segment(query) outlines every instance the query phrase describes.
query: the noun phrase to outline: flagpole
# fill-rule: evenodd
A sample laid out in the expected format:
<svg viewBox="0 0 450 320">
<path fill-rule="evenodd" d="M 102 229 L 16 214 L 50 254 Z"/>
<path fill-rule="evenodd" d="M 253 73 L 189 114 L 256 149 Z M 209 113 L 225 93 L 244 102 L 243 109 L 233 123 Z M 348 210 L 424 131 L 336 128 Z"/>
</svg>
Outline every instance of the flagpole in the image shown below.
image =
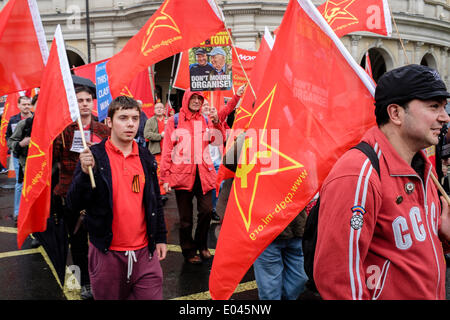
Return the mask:
<svg viewBox="0 0 450 320">
<path fill-rule="evenodd" d="M 410 64 L 409 61 L 403 41 L 398 29 L 396 22 L 396 21 L 393 14 L 391 9 L 389 3 L 387 3 L 388 9 L 389 7 L 390 14 L 394 24 L 395 29 L 399 39 L 401 45 L 403 50 L 404 55 L 405 55 L 407 65 L 408 64 Z"/>
<path fill-rule="evenodd" d="M 81 137 L 84 149 L 88 148 L 85 137 L 83 127 L 81 120 L 81 117 L 78 117 L 77 121 L 78 125 L 81 135 Z M 93 189 L 97 187 L 96 186 L 93 174 L 92 166 L 89 166 L 88 169 L 91 182 L 91 185 Z"/>
<path fill-rule="evenodd" d="M 246 79 L 253 94 L 255 99 L 256 99 L 256 94 L 253 88 L 246 72 L 241 61 L 235 45 L 234 46 L 234 42 L 230 33 L 224 16 L 222 17 L 224 18 L 223 20 L 225 27 L 225 29 L 229 37 L 232 47 L 240 65 Z M 218 4 L 217 0 L 214 0 L 215 3 L 218 8 L 220 8 L 219 4 Z"/>
<path fill-rule="evenodd" d="M 441 185 L 438 180 L 435 176 L 433 172 L 431 172 L 431 177 L 433 181 L 449 205 L 450 205 L 450 199 L 446 192 Z"/>
<path fill-rule="evenodd" d="M 253 88 L 246 72 L 244 68 L 240 58 L 233 40 L 232 41 L 232 37 L 226 25 L 227 24 L 225 24 L 226 30 L 231 42 L 231 44 L 234 50 L 234 52 L 237 58 L 243 72 L 245 76 L 251 90 L 253 94 L 255 99 L 256 99 L 256 94 Z M 223 22 L 225 23 L 225 21 Z"/>
<path fill-rule="evenodd" d="M 176 58 L 177 54 L 176 53 L 173 57 L 171 73 L 169 84 L 169 90 L 167 94 L 167 101 L 170 107 L 170 98 L 172 87 L 173 78 L 174 68 Z M 167 107 L 166 114 L 166 119 L 168 116 L 168 109 Z"/>
<path fill-rule="evenodd" d="M 91 49 L 90 30 L 90 24 L 89 5 L 89 0 L 86 0 L 86 24 L 87 42 L 87 47 L 88 59 L 88 63 L 91 63 Z"/>
</svg>

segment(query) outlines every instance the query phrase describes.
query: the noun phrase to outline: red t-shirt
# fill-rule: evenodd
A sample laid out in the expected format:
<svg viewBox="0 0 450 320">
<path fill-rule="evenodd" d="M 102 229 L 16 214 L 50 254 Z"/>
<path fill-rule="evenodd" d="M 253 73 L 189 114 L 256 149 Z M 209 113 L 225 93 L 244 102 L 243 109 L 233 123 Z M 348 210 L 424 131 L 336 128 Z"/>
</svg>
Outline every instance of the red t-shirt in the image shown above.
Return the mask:
<svg viewBox="0 0 450 320">
<path fill-rule="evenodd" d="M 164 131 L 165 127 L 165 120 L 164 118 L 161 120 L 157 120 L 158 122 L 158 133 L 160 134 Z M 160 142 L 160 146 L 161 150 L 162 150 L 164 138 L 161 138 Z"/>
<path fill-rule="evenodd" d="M 96 144 L 101 142 L 102 140 L 102 138 L 96 135 L 92 132 L 91 133 L 90 142 L 92 142 Z M 90 130 L 91 125 L 90 124 L 90 123 L 82 128 L 84 129 L 82 130 L 86 131 Z"/>
<path fill-rule="evenodd" d="M 112 227 L 113 237 L 110 250 L 122 251 L 137 250 L 145 247 L 148 243 L 146 228 L 145 211 L 143 201 L 143 196 L 145 181 L 145 176 L 139 156 L 137 143 L 133 141 L 133 147 L 132 151 L 127 157 L 108 139 L 105 145 L 105 148 L 109 158 L 111 168 L 113 192 L 113 218 Z"/>
</svg>

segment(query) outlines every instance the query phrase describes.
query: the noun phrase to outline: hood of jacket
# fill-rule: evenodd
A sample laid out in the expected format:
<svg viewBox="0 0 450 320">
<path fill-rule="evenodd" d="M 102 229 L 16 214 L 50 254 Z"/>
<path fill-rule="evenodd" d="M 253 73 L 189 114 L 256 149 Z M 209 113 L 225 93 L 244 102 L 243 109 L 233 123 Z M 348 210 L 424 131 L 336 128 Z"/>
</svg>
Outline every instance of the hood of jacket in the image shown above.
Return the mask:
<svg viewBox="0 0 450 320">
<path fill-rule="evenodd" d="M 182 102 L 182 106 L 180 110 L 180 114 L 184 120 L 195 120 L 202 119 L 201 108 L 200 108 L 198 112 L 192 112 L 189 108 L 189 102 L 192 96 L 195 95 L 195 94 L 201 96 L 204 100 L 205 98 L 202 91 L 195 91 L 193 92 L 189 89 L 187 89 L 184 94 Z"/>
</svg>

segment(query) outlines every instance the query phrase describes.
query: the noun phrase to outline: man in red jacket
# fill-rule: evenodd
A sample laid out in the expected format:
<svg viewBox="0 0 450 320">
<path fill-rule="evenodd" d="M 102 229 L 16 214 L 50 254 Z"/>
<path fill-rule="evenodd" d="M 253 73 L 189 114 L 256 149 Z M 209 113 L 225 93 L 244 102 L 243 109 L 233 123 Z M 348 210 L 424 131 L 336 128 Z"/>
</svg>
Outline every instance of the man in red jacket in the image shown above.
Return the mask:
<svg viewBox="0 0 450 320">
<path fill-rule="evenodd" d="M 202 259 L 210 259 L 211 255 L 207 247 L 207 241 L 212 211 L 212 190 L 215 189 L 216 173 L 209 151 L 209 144 L 217 139 L 222 142 L 225 133 L 216 111 L 211 112 L 208 117 L 202 115 L 201 110 L 204 100 L 202 93 L 186 90 L 182 102 L 182 106 L 179 113 L 168 119 L 165 129 L 165 135 L 161 163 L 161 180 L 166 193 L 175 188 L 175 192 L 180 221 L 180 243 L 183 255 L 188 263 L 200 264 Z M 193 196 L 196 196 L 198 213 L 194 239 L 192 238 L 193 222 Z"/>
<path fill-rule="evenodd" d="M 321 296 L 325 299 L 445 299 L 445 272 L 444 251 L 449 249 L 448 242 L 450 238 L 450 220 L 446 201 L 441 202 L 431 176 L 436 173 L 422 149 L 437 144 L 442 126 L 450 120 L 445 110 L 446 100 L 450 95 L 436 71 L 424 66 L 409 65 L 389 71 L 379 79 L 375 95 L 375 111 L 377 126 L 370 129 L 362 139 L 373 147 L 379 157 L 380 177 L 373 168 L 369 159 L 359 150 L 351 149 L 339 159 L 322 185 L 317 242 L 314 264 L 314 280 Z"/>
</svg>

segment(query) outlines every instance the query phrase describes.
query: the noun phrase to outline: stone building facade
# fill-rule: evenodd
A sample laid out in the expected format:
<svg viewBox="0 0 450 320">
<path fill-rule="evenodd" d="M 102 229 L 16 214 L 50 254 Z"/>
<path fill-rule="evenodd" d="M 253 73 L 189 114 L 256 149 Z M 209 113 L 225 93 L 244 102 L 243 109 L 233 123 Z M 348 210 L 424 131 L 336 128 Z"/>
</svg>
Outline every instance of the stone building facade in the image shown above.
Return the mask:
<svg viewBox="0 0 450 320">
<path fill-rule="evenodd" d="M 368 49 L 375 79 L 387 70 L 409 63 L 425 64 L 438 70 L 449 87 L 450 85 L 450 0 L 389 0 L 395 23 L 403 41 L 399 42 L 399 36 L 394 27 L 390 38 L 368 33 L 355 33 L 343 37 L 342 41 L 357 62 L 361 63 Z M 145 23 L 161 4 L 163 0 L 37 0 L 47 38 L 50 45 L 56 25 L 61 24 L 70 63 L 76 66 L 110 57 L 122 49 L 126 43 Z M 255 1 L 235 0 L 217 0 L 225 15 L 227 27 L 231 29 L 236 46 L 257 51 L 265 25 L 272 31 L 278 27 L 283 17 L 288 0 L 259 0 Z M 172 57 L 157 64 L 155 68 L 157 73 L 156 81 L 163 89 L 168 87 L 171 70 Z M 89 22 L 90 50 L 88 51 L 86 16 L 86 2 L 89 8 Z M 317 6 L 326 0 L 314 0 Z M 0 0 L 0 7 L 4 4 L 6 0 Z"/>
</svg>

